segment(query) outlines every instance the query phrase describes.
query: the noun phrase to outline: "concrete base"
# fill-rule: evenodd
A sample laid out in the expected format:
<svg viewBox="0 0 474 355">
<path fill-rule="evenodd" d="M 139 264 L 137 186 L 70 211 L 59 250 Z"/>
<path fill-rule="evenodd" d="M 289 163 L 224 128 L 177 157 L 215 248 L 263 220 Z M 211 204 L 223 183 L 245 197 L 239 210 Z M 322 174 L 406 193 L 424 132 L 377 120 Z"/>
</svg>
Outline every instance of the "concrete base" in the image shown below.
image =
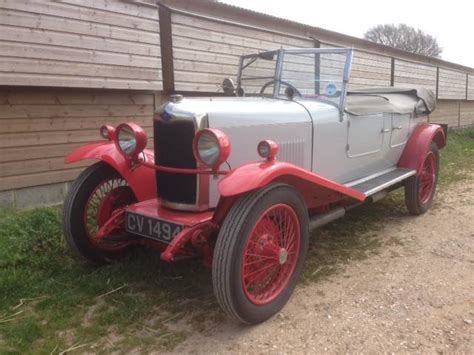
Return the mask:
<svg viewBox="0 0 474 355">
<path fill-rule="evenodd" d="M 4 191 L 0 192 L 0 207 L 6 208 L 10 208 L 14 207 L 14 195 L 13 191 Z"/>
<path fill-rule="evenodd" d="M 69 188 L 70 182 L 62 183 L 32 187 L 0 192 L 0 207 L 5 208 L 27 209 L 36 207 L 62 204 Z"/>
</svg>

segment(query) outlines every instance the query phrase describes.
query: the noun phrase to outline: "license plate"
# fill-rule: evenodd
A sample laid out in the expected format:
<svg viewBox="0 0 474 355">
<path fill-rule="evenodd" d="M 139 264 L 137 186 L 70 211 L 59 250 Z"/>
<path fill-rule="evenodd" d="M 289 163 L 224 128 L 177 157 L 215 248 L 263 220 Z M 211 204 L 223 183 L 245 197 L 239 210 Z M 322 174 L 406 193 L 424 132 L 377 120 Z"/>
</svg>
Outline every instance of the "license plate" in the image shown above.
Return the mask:
<svg viewBox="0 0 474 355">
<path fill-rule="evenodd" d="M 184 226 L 167 221 L 133 213 L 128 212 L 126 215 L 126 228 L 127 232 L 163 242 L 168 243 L 178 234 L 183 230 Z"/>
</svg>

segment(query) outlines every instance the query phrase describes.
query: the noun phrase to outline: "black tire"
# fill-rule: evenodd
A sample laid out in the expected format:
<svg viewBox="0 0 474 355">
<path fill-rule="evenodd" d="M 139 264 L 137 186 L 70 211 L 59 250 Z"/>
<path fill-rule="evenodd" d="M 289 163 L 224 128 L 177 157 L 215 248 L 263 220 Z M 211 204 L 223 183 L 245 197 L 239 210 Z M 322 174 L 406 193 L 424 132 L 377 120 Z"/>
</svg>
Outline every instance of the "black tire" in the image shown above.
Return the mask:
<svg viewBox="0 0 474 355">
<path fill-rule="evenodd" d="M 260 323 L 278 313 L 287 302 L 293 292 L 302 269 L 308 247 L 309 235 L 309 226 L 307 209 L 303 199 L 297 191 L 288 185 L 280 184 L 274 184 L 267 187 L 245 195 L 239 198 L 226 217 L 220 230 L 215 246 L 212 270 L 212 274 L 214 290 L 217 300 L 224 311 L 237 321 L 250 324 Z M 244 255 L 244 249 L 251 232 L 262 214 L 270 208 L 278 204 L 284 204 L 292 209 L 296 214 L 300 229 L 299 254 L 294 263 L 296 264 L 285 289 L 270 303 L 262 305 L 257 305 L 251 302 L 247 296 L 242 281 L 242 271 L 241 267 Z"/>
<path fill-rule="evenodd" d="M 122 247 L 114 248 L 110 246 L 102 248 L 92 242 L 88 236 L 84 220 L 85 209 L 90 196 L 100 184 L 108 179 L 120 179 L 121 175 L 109 165 L 103 162 L 99 162 L 90 166 L 83 171 L 73 183 L 64 202 L 63 226 L 65 240 L 72 251 L 77 255 L 95 264 L 105 264 L 111 262 L 123 254 L 126 248 Z M 126 188 L 130 190 L 132 202 L 137 200 L 127 185 Z"/>
<path fill-rule="evenodd" d="M 422 200 L 420 191 L 421 187 L 422 174 L 413 176 L 406 180 L 405 185 L 405 200 L 406 206 L 410 214 L 417 215 L 424 214 L 427 210 L 431 208 L 435 194 L 438 179 L 439 165 L 439 151 L 437 146 L 433 141 L 427 154 L 424 159 L 424 165 L 430 154 L 434 154 L 435 164 L 435 176 L 433 185 L 431 193 L 428 199 L 424 201 Z"/>
</svg>

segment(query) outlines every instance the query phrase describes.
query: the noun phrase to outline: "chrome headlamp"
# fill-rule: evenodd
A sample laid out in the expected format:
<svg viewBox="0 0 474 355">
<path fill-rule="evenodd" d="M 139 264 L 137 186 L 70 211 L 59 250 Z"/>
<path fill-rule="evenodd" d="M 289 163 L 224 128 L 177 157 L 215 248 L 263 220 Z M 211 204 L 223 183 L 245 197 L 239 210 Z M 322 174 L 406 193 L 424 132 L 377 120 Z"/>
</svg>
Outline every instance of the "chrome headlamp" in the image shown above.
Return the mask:
<svg viewBox="0 0 474 355">
<path fill-rule="evenodd" d="M 133 123 L 125 123 L 118 126 L 115 131 L 115 142 L 117 147 L 122 154 L 127 157 L 134 159 L 136 159 L 141 152 L 146 148 L 147 138 L 146 134 L 141 127 Z"/>
<path fill-rule="evenodd" d="M 215 129 L 203 129 L 195 135 L 193 143 L 193 152 L 196 159 L 204 165 L 210 168 L 217 169 L 221 164 L 225 162 L 230 154 L 231 146 L 228 138 L 222 131 Z"/>
</svg>

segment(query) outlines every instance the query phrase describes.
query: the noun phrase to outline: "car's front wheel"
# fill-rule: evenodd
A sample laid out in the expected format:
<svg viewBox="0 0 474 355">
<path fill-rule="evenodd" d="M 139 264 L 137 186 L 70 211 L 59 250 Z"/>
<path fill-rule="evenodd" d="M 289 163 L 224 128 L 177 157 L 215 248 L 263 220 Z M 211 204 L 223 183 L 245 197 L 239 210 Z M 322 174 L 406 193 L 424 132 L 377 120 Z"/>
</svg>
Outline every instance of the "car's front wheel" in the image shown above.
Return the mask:
<svg viewBox="0 0 474 355">
<path fill-rule="evenodd" d="M 266 320 L 280 311 L 292 294 L 302 269 L 305 256 L 308 246 L 309 233 L 308 226 L 308 214 L 304 201 L 298 192 L 288 185 L 276 184 L 241 197 L 231 209 L 226 217 L 219 233 L 214 252 L 212 275 L 214 290 L 218 301 L 223 310 L 236 320 L 246 323 L 258 323 Z"/>
<path fill-rule="evenodd" d="M 97 237 L 97 232 L 109 219 L 116 210 L 137 201 L 133 192 L 124 178 L 108 165 L 102 162 L 98 162 L 84 170 L 73 183 L 64 204 L 64 216 L 63 223 L 65 239 L 71 250 L 80 256 L 94 263 L 106 263 L 123 254 L 129 245 L 128 241 L 112 241 L 106 237 L 103 241 Z"/>
<path fill-rule="evenodd" d="M 408 179 L 405 184 L 405 200 L 408 211 L 412 214 L 417 215 L 424 214 L 432 205 L 437 185 L 439 166 L 439 151 L 437 145 L 433 142 L 432 142 L 429 150 L 425 156 L 421 172 L 418 174 Z"/>
</svg>

